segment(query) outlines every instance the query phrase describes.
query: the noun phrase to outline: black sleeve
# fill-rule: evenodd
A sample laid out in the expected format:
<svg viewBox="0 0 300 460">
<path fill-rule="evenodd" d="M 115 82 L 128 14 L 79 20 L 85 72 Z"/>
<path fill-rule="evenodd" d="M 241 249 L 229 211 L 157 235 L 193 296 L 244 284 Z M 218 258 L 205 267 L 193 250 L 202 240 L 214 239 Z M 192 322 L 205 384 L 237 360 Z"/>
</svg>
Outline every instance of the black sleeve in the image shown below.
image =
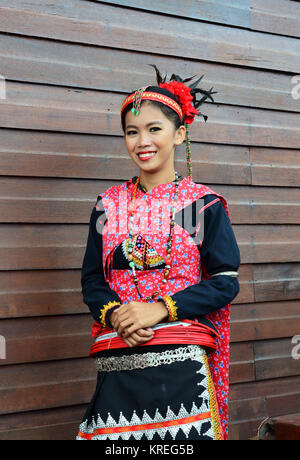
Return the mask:
<svg viewBox="0 0 300 460">
<path fill-rule="evenodd" d="M 109 321 L 108 313 L 119 307 L 122 302 L 120 298 L 116 292 L 110 288 L 104 277 L 102 258 L 102 232 L 98 230 L 103 226 L 97 224 L 98 219 L 102 220 L 106 218 L 104 209 L 101 205 L 101 198 L 99 195 L 95 204 L 90 217 L 88 238 L 81 272 L 81 282 L 83 299 L 84 303 L 88 306 L 94 319 L 105 326 L 112 327 Z"/>
<path fill-rule="evenodd" d="M 198 245 L 201 258 L 205 265 L 210 276 L 222 272 L 237 272 L 240 264 L 240 251 L 231 224 L 220 198 L 204 210 L 204 232 L 202 244 Z M 233 300 L 240 290 L 237 276 L 226 274 L 213 276 L 208 280 L 203 280 L 178 292 L 173 295 L 163 297 L 164 302 L 168 304 L 174 314 L 170 320 L 185 319 L 206 315 L 213 311 L 225 306 Z M 216 195 L 211 194 L 204 196 L 204 206 L 218 198 Z"/>
</svg>

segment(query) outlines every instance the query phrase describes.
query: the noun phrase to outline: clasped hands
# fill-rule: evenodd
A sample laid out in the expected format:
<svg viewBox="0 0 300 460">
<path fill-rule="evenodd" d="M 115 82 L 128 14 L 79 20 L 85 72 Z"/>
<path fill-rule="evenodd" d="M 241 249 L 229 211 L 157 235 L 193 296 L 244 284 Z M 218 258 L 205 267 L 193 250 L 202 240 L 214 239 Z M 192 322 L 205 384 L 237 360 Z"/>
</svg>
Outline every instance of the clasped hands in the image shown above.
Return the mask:
<svg viewBox="0 0 300 460">
<path fill-rule="evenodd" d="M 112 313 L 110 317 L 110 321 L 114 329 L 123 340 L 131 347 L 144 343 L 153 338 L 154 332 L 151 326 L 155 325 L 168 317 L 168 312 L 163 302 L 163 301 L 152 303 L 132 301 L 132 302 L 122 304 L 116 309 Z"/>
</svg>

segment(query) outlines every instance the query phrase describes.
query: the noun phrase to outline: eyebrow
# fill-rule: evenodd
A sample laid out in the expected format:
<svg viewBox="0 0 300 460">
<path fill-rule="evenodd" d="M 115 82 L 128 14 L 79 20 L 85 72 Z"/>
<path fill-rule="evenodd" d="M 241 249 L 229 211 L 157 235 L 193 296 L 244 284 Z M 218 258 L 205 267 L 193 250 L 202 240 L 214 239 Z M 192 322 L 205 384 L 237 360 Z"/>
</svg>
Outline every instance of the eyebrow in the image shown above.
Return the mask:
<svg viewBox="0 0 300 460">
<path fill-rule="evenodd" d="M 147 127 L 153 124 L 158 124 L 162 125 L 163 123 L 160 121 L 153 121 L 149 123 L 145 126 Z M 134 125 L 128 125 L 126 128 L 126 129 L 131 128 L 138 128 Z"/>
</svg>

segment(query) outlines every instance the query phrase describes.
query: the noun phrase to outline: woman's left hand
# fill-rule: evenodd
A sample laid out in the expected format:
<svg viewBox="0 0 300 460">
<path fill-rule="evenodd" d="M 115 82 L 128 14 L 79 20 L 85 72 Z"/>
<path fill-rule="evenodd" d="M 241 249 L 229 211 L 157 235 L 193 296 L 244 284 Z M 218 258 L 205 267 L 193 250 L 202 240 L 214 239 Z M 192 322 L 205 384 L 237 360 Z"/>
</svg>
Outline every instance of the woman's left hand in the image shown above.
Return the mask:
<svg viewBox="0 0 300 460">
<path fill-rule="evenodd" d="M 128 303 L 123 304 L 112 313 L 113 321 L 113 327 L 120 337 L 125 338 L 131 335 L 135 331 L 141 328 L 145 328 L 153 326 L 168 317 L 168 312 L 163 302 L 162 301 L 153 303 L 151 303 L 132 301 Z"/>
</svg>

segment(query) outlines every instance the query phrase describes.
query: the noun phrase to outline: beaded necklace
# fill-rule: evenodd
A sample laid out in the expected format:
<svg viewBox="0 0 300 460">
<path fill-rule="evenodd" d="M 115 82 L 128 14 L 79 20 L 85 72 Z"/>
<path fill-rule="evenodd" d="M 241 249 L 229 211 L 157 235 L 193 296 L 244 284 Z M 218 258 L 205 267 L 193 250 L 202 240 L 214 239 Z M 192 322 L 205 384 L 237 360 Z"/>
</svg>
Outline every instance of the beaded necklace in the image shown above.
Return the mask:
<svg viewBox="0 0 300 460">
<path fill-rule="evenodd" d="M 129 219 L 129 230 L 128 253 L 129 265 L 131 269 L 133 277 L 133 280 L 139 295 L 144 301 L 148 301 L 156 299 L 161 293 L 161 289 L 160 288 L 156 291 L 150 296 L 143 297 L 138 284 L 138 280 L 132 253 L 133 251 L 133 245 L 132 241 L 133 237 L 133 225 L 135 209 L 135 202 L 137 191 L 138 184 L 140 180 L 139 176 L 136 181 L 133 193 L 132 206 L 131 204 Z M 170 227 L 167 246 L 166 252 L 165 269 L 161 283 L 166 284 L 169 274 L 171 266 L 170 264 L 171 260 L 171 253 L 172 243 L 175 221 L 176 206 L 176 202 L 178 198 L 178 174 L 175 170 L 175 188 L 174 197 L 171 209 L 170 222 Z"/>
</svg>

